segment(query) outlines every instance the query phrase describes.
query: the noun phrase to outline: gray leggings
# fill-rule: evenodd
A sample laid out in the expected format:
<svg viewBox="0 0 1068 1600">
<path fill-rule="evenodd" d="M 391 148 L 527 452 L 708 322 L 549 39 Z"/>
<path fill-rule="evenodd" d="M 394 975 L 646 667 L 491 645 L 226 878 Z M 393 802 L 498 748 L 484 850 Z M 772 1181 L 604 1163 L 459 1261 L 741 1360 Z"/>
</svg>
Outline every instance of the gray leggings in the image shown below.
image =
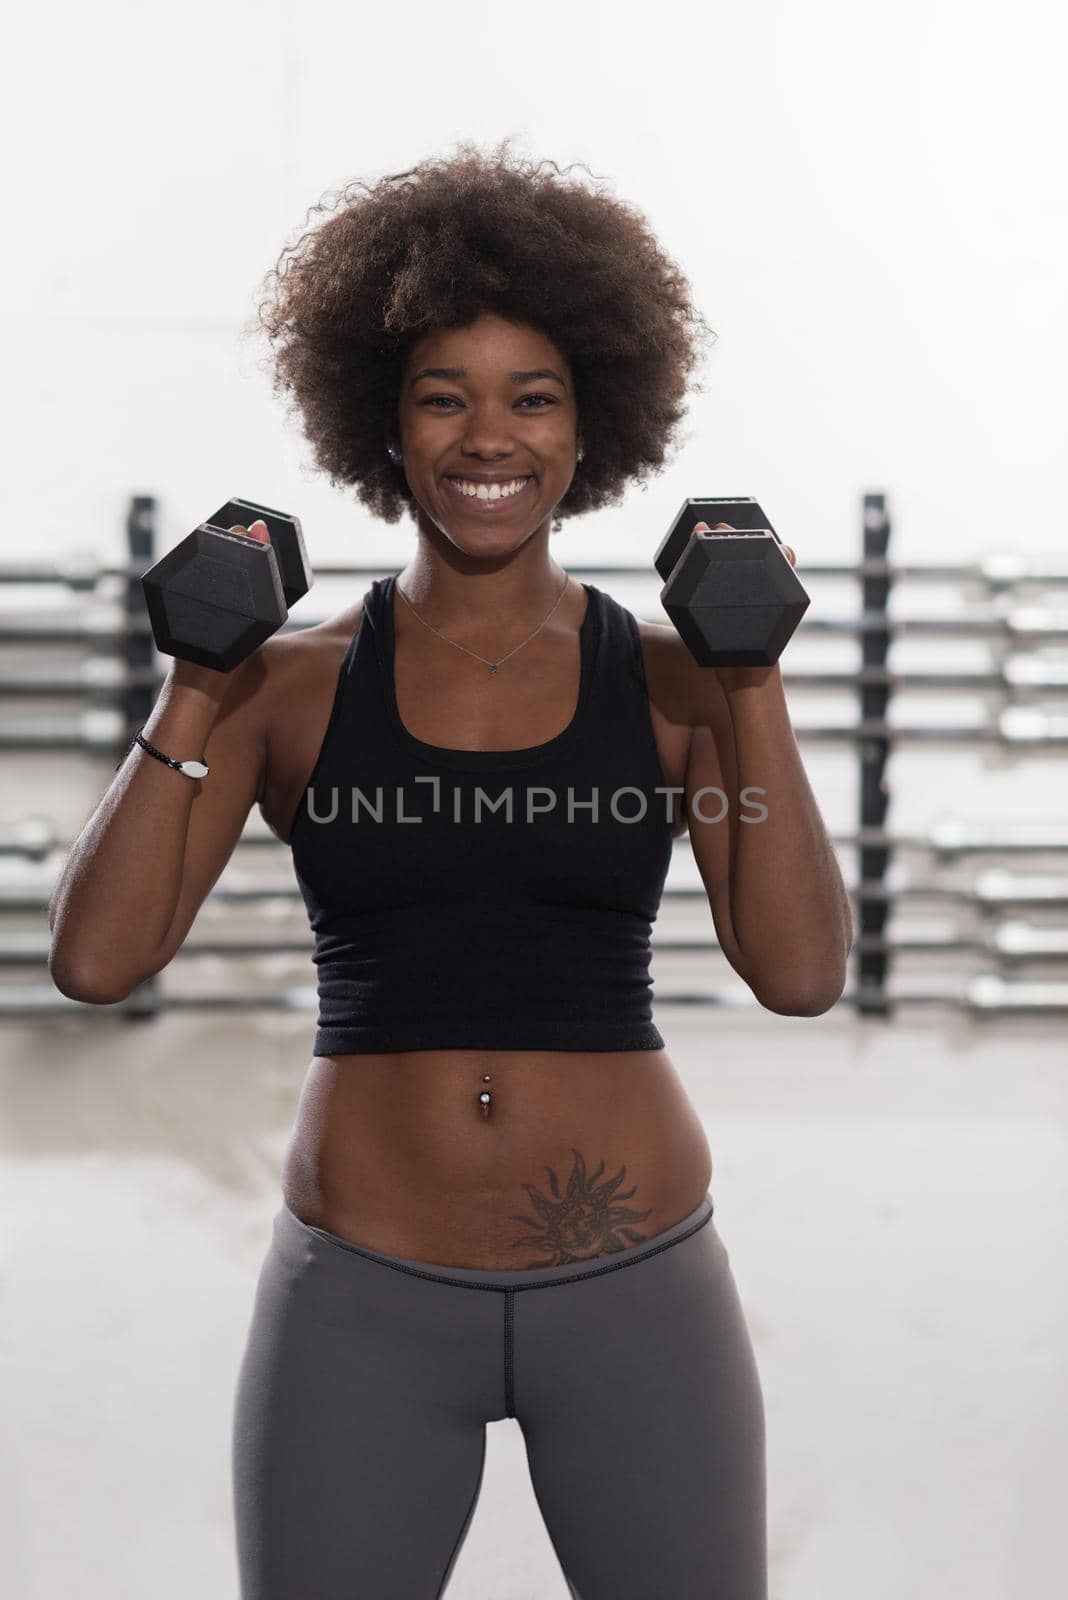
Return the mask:
<svg viewBox="0 0 1068 1600">
<path fill-rule="evenodd" d="M 542 1268 L 487 1271 L 391 1258 L 302 1222 L 283 1204 L 260 1272 L 233 1415 L 233 1488 L 241 1600 L 439 1600 L 473 1517 L 482 1479 L 487 1423 L 512 1416 L 523 1431 L 534 1494 L 574 1600 L 766 1600 L 764 1405 L 754 1354 L 725 1248 L 713 1223 L 708 1194 L 690 1215 L 653 1238 L 605 1257 Z"/>
</svg>

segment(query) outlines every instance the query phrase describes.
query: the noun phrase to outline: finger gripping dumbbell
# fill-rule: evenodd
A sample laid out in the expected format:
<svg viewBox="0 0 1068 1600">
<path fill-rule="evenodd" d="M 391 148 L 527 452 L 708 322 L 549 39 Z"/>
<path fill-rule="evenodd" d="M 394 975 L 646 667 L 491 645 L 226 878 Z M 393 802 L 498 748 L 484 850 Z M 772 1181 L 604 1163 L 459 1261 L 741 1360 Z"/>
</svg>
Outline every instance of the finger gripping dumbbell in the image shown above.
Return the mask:
<svg viewBox="0 0 1068 1600">
<path fill-rule="evenodd" d="M 163 653 L 223 672 L 232 671 L 287 620 L 288 609 L 307 592 L 313 582 L 298 518 L 237 497 L 227 502 L 142 575 L 142 586 L 157 648 Z M 271 542 L 230 531 L 234 525 L 246 527 L 258 519 L 266 523 Z"/>
<path fill-rule="evenodd" d="M 653 559 L 657 571 L 664 581 L 660 601 L 699 666 L 769 666 L 776 662 L 810 602 L 761 506 L 751 496 L 719 499 L 687 498 Z M 732 531 L 694 532 L 698 522 L 729 524 Z"/>
</svg>

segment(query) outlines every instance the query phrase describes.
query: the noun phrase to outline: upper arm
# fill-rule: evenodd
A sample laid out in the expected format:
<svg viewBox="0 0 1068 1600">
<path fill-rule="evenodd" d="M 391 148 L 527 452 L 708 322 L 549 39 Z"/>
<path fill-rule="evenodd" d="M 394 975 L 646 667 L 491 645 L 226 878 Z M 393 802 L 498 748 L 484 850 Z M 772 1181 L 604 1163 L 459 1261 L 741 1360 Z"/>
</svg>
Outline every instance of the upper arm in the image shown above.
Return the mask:
<svg viewBox="0 0 1068 1600">
<path fill-rule="evenodd" d="M 725 695 L 714 669 L 699 667 L 679 641 L 686 659 L 689 690 L 687 700 L 691 734 L 684 783 L 684 798 L 693 852 L 707 895 L 718 942 L 731 967 L 749 983 L 750 977 L 747 963 L 735 936 L 731 912 L 732 870 L 732 838 L 739 821 L 736 814 L 738 774 L 732 723 Z"/>
<path fill-rule="evenodd" d="M 725 809 L 722 795 L 736 794 L 738 777 L 732 722 L 723 690 L 715 670 L 699 667 L 673 625 L 641 622 L 640 627 L 649 696 L 671 756 L 672 783 L 680 774 L 683 788 L 678 834 L 688 829 L 694 856 L 704 885 L 719 944 L 732 967 L 748 981 L 745 961 L 735 937 L 731 916 L 731 833 L 737 822 L 736 805 L 715 821 Z"/>
<path fill-rule="evenodd" d="M 198 781 L 188 825 L 180 891 L 171 924 L 151 965 L 154 973 L 166 966 L 182 945 L 202 905 L 229 860 L 245 826 L 251 808 L 261 796 L 266 773 L 266 701 L 273 680 L 269 668 L 273 640 L 269 640 L 233 674 L 205 746 L 204 760 L 210 770 L 207 777 Z"/>
</svg>

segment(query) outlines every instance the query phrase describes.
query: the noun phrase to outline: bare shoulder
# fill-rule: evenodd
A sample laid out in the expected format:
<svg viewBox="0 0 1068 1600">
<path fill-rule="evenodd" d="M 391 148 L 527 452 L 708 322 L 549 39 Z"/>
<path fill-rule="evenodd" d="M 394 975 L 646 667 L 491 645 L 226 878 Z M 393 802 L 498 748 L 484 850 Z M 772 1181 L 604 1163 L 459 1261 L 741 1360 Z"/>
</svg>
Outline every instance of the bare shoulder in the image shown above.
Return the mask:
<svg viewBox="0 0 1068 1600">
<path fill-rule="evenodd" d="M 310 627 L 277 633 L 264 642 L 250 662 L 256 677 L 256 694 L 260 707 L 273 730 L 280 718 L 325 676 L 332 672 L 335 677 L 346 650 L 362 620 L 363 603 L 361 599 L 336 615 Z"/>
<path fill-rule="evenodd" d="M 288 841 L 292 819 L 324 739 L 345 654 L 362 621 L 362 599 L 324 622 L 300 630 L 280 633 L 265 642 L 256 655 L 258 715 L 264 738 L 264 773 L 258 800 L 264 819 L 279 837 Z"/>
</svg>

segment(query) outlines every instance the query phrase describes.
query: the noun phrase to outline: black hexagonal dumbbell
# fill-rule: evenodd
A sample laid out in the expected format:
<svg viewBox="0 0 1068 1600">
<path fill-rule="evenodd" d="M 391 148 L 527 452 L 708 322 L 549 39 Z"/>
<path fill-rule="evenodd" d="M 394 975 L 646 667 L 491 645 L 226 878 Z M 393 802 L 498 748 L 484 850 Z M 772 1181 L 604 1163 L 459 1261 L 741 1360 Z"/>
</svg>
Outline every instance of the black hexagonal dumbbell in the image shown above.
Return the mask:
<svg viewBox="0 0 1068 1600">
<path fill-rule="evenodd" d="M 777 660 L 811 601 L 781 548 L 781 542 L 759 504 L 751 497 L 687 499 L 656 553 L 654 564 L 664 583 L 660 600 L 699 666 L 770 666 Z M 733 532 L 693 532 L 698 522 L 729 524 Z"/>
<path fill-rule="evenodd" d="M 298 518 L 237 497 L 229 501 L 143 574 L 142 583 L 155 641 L 160 652 L 223 672 L 231 672 L 286 621 L 289 608 L 307 592 L 313 582 Z M 229 530 L 235 525 L 249 527 L 256 519 L 266 522 L 271 543 Z"/>
</svg>

